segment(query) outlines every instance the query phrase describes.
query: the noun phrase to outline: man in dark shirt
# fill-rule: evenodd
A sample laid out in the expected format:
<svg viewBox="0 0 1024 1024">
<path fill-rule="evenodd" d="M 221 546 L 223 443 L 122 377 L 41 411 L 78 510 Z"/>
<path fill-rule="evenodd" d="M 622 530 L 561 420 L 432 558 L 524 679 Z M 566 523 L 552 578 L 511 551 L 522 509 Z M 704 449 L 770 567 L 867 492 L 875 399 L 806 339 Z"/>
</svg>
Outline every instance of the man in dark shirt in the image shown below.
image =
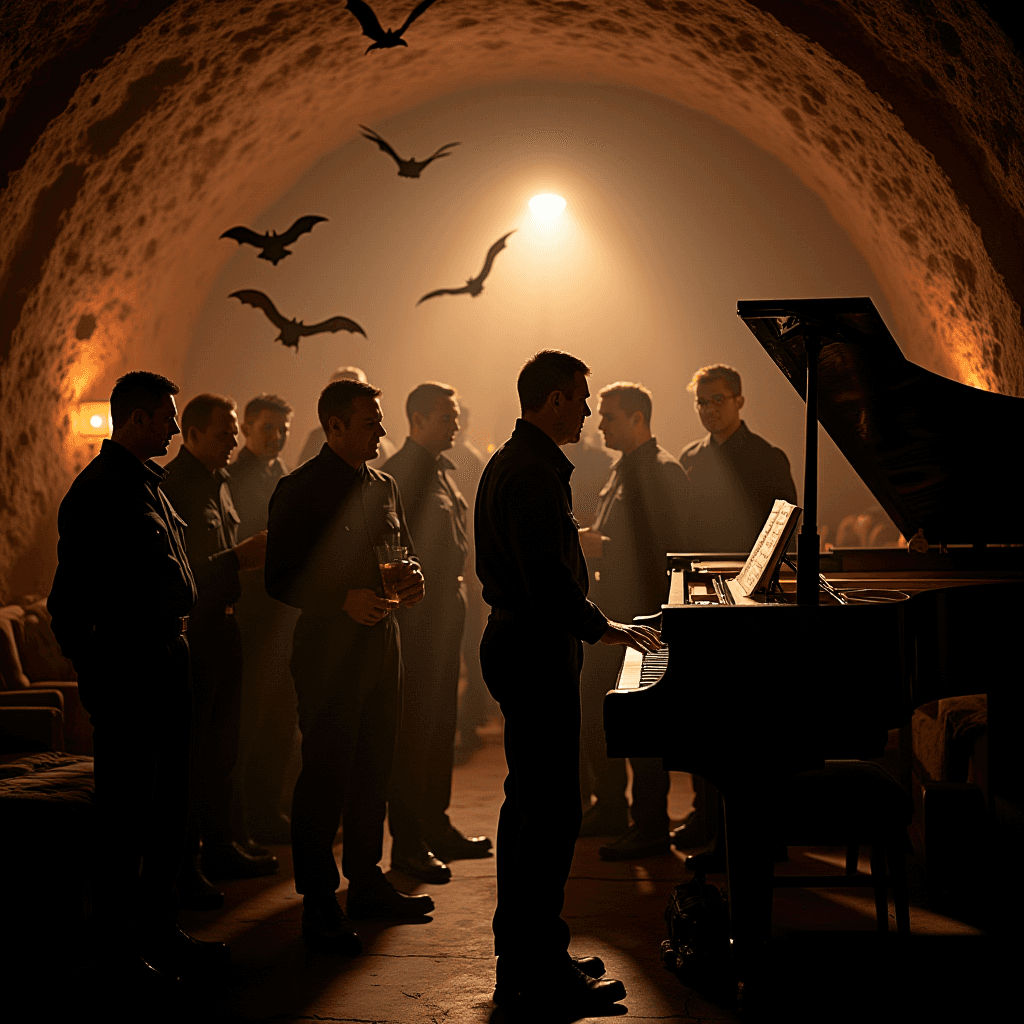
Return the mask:
<svg viewBox="0 0 1024 1024">
<path fill-rule="evenodd" d="M 739 373 L 733 368 L 719 364 L 700 368 L 686 388 L 695 396 L 695 408 L 708 434 L 703 438 L 692 442 L 683 449 L 679 461 L 689 477 L 694 499 L 692 550 L 709 553 L 749 553 L 778 498 L 796 504 L 796 491 L 786 454 L 747 428 L 740 415 L 745 403 Z"/>
<path fill-rule="evenodd" d="M 389 796 L 389 823 L 393 838 L 391 868 L 432 883 L 446 882 L 452 877 L 445 861 L 488 856 L 492 841 L 484 837 L 466 838 L 451 824 L 447 812 L 450 803 L 461 645 L 466 609 L 462 578 L 468 547 L 466 502 L 449 475 L 455 466 L 441 453 L 450 449 L 459 426 L 459 407 L 454 387 L 429 381 L 412 390 L 405 404 L 410 432 L 403 447 L 383 465 L 383 471 L 392 475 L 399 486 L 410 530 L 427 584 L 425 600 L 399 612 L 404 670 L 403 709 Z"/>
<path fill-rule="evenodd" d="M 118 379 L 111 395 L 112 438 L 104 441 L 99 455 L 76 477 L 58 512 L 58 566 L 47 604 L 55 636 L 78 673 L 80 695 L 93 724 L 97 871 L 95 902 L 100 956 L 132 975 L 155 970 L 175 976 L 199 961 L 226 958 L 226 946 L 194 942 L 177 927 L 173 888 L 182 860 L 187 822 L 191 707 L 187 629 L 197 593 L 186 553 L 182 523 L 158 487 L 165 473 L 151 458 L 163 455 L 177 430 L 175 400 L 177 385 L 157 374 L 137 370 Z"/>
<path fill-rule="evenodd" d="M 291 653 L 291 638 L 297 616 L 294 610 L 268 596 L 262 570 L 240 574 L 242 596 L 235 613 L 243 646 L 243 675 L 239 757 L 235 775 L 235 798 L 248 833 L 265 842 L 290 843 L 290 821 L 281 811 L 284 780 L 294 743 L 297 718 L 295 691 L 288 664 Z M 229 488 L 239 518 L 238 535 L 242 540 L 267 530 L 270 500 L 279 480 L 289 471 L 279 456 L 289 437 L 292 408 L 283 398 L 262 393 L 246 405 L 240 429 L 246 442 L 229 468 Z"/>
<path fill-rule="evenodd" d="M 303 895 L 302 931 L 308 949 L 341 954 L 357 954 L 362 944 L 335 898 L 340 879 L 332 847 L 340 821 L 344 818 L 343 872 L 348 881 L 347 917 L 407 917 L 429 913 L 435 907 L 430 897 L 401 895 L 385 879 L 378 865 L 383 853 L 383 826 L 398 723 L 402 665 L 395 606 L 411 606 L 423 598 L 423 581 L 410 538 L 397 485 L 392 477 L 368 468 L 365 463 L 376 456 L 383 430 L 377 389 L 360 381 L 342 380 L 329 384 L 320 396 L 317 413 L 328 439 L 317 456 L 280 481 L 271 502 L 265 579 L 269 595 L 302 611 L 294 632 L 291 668 L 296 687 L 302 745 L 302 765 L 292 803 L 292 840 L 296 891 Z M 385 597 L 375 547 L 385 543 L 405 547 L 409 556 L 393 602 Z"/>
<path fill-rule="evenodd" d="M 642 651 L 661 646 L 655 630 L 611 622 L 588 598 L 589 578 L 572 509 L 570 481 L 573 467 L 559 447 L 577 441 L 588 410 L 587 364 L 565 352 L 543 351 L 523 365 L 517 384 L 523 414 L 510 438 L 491 458 L 481 479 L 475 510 L 477 569 L 491 613 L 480 648 L 484 678 L 505 717 L 504 745 L 508 768 L 498 826 L 497 861 L 498 902 L 493 921 L 497 960 L 495 1002 L 521 997 L 581 1013 L 604 1009 L 625 995 L 624 985 L 615 979 L 600 979 L 604 967 L 598 958 L 573 959 L 568 955 L 569 928 L 560 915 L 581 817 L 579 788 L 580 674 L 584 643 L 626 644 Z"/>
<path fill-rule="evenodd" d="M 666 552 L 688 550 L 689 485 L 684 471 L 674 457 L 658 445 L 651 432 L 652 397 L 644 386 L 620 381 L 600 391 L 599 424 L 607 448 L 622 452 L 600 494 L 593 526 L 581 532 L 580 541 L 594 578 L 594 598 L 607 613 L 622 621 L 632 621 L 634 616 L 657 614 L 667 597 Z M 581 777 L 585 811 L 580 835 L 622 835 L 613 843 L 599 848 L 599 855 L 606 860 L 636 859 L 669 852 L 668 802 L 669 778 L 658 758 L 632 758 L 632 827 L 627 829 L 625 760 L 607 758 L 603 722 L 604 696 L 614 685 L 623 660 L 622 649 L 600 646 L 588 654 L 583 671 L 583 752 Z M 591 791 L 598 799 L 590 806 Z"/>
<path fill-rule="evenodd" d="M 168 464 L 161 487 L 186 523 L 185 539 L 199 594 L 192 618 L 190 637 L 194 691 L 195 745 L 187 861 L 177 888 L 183 905 L 197 909 L 213 909 L 224 900 L 207 878 L 257 877 L 276 871 L 276 858 L 264 852 L 255 856 L 233 840 L 238 830 L 232 828 L 232 777 L 238 753 L 241 694 L 242 650 L 233 608 L 241 594 L 239 570 L 261 568 L 267 539 L 263 533 L 237 544 L 238 517 L 228 488 L 226 467 L 231 451 L 236 447 L 237 423 L 232 399 L 201 393 L 187 404 L 182 414 L 183 443 L 177 456 Z"/>
</svg>

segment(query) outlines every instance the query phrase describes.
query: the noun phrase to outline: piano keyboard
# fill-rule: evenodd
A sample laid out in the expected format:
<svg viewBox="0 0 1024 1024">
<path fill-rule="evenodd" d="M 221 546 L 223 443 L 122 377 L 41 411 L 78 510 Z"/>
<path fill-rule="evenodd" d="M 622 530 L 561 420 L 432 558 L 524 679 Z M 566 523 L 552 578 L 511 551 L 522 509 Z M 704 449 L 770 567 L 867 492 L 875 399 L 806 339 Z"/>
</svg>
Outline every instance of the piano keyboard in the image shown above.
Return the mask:
<svg viewBox="0 0 1024 1024">
<path fill-rule="evenodd" d="M 669 649 L 667 645 L 659 650 L 645 655 L 631 648 L 627 648 L 624 661 L 618 677 L 616 690 L 640 689 L 656 682 L 664 675 L 669 663 Z"/>
</svg>

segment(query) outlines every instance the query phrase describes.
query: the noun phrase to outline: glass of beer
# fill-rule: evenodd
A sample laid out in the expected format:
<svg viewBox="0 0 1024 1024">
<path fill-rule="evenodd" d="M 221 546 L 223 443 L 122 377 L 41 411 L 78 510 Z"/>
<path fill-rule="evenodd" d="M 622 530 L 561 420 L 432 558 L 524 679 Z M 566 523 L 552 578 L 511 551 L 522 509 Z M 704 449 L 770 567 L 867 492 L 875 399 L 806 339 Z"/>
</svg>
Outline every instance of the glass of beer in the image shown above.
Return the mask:
<svg viewBox="0 0 1024 1024">
<path fill-rule="evenodd" d="M 396 609 L 399 605 L 397 587 L 406 570 L 407 547 L 387 543 L 374 547 L 383 583 L 383 597 Z"/>
</svg>

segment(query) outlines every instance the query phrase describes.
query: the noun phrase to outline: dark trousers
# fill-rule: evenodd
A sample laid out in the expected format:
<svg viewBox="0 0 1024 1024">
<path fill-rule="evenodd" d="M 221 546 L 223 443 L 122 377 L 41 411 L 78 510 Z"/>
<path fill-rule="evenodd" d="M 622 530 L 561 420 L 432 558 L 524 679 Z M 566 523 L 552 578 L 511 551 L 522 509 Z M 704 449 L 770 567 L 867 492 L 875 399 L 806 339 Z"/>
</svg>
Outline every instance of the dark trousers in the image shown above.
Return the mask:
<svg viewBox="0 0 1024 1024">
<path fill-rule="evenodd" d="M 129 943 L 132 930 L 141 935 L 171 926 L 177 913 L 173 887 L 182 862 L 188 816 L 189 774 L 192 704 L 189 683 L 189 647 L 184 637 L 142 646 L 125 637 L 97 647 L 87 666 L 79 667 L 80 692 L 94 728 L 96 920 L 106 942 Z"/>
<path fill-rule="evenodd" d="M 603 704 L 606 693 L 615 687 L 617 676 L 624 657 L 624 647 L 598 644 L 588 651 L 582 674 L 582 754 L 580 764 L 580 791 L 584 807 L 589 806 L 591 793 L 595 795 L 601 807 L 612 811 L 625 809 L 627 776 L 624 758 L 608 758 L 603 720 Z M 634 824 L 653 832 L 667 832 L 669 825 L 667 802 L 671 778 L 663 768 L 661 758 L 630 758 L 633 776 L 631 814 Z"/>
<path fill-rule="evenodd" d="M 271 822 L 280 811 L 285 776 L 294 745 L 297 720 L 296 693 L 289 666 L 296 612 L 285 606 L 243 585 L 243 596 L 237 616 L 243 647 L 243 667 L 239 753 L 235 776 L 235 793 L 244 833 L 252 823 Z M 261 578 L 256 581 L 262 592 Z"/>
<path fill-rule="evenodd" d="M 582 643 L 568 633 L 514 623 L 489 621 L 479 649 L 484 677 L 505 718 L 504 745 L 508 768 L 497 832 L 497 905 L 493 920 L 496 955 L 514 958 L 527 957 L 542 970 L 564 961 L 570 938 L 569 927 L 560 915 L 581 818 L 578 784 Z"/>
<path fill-rule="evenodd" d="M 404 666 L 401 719 L 389 794 L 389 824 L 396 848 L 409 851 L 416 842 L 438 834 L 448 822 L 457 712 L 461 646 L 466 606 L 460 590 L 453 588 L 446 594 L 440 593 L 400 612 L 402 660 Z"/>
<path fill-rule="evenodd" d="M 234 615 L 203 615 L 194 617 L 189 630 L 192 659 L 195 728 L 194 734 L 191 806 L 188 849 L 196 852 L 200 838 L 206 845 L 223 845 L 232 842 L 231 814 L 234 770 L 238 759 L 241 705 L 242 653 L 240 633 Z"/>
<path fill-rule="evenodd" d="M 399 711 L 401 663 L 397 626 L 392 615 L 372 628 L 312 619 L 304 614 L 296 626 L 291 664 L 298 700 L 299 725 L 302 736 L 302 767 L 292 799 L 292 844 L 296 892 L 305 895 L 326 895 L 336 891 L 341 882 L 332 847 L 340 823 L 345 822 L 342 870 L 349 882 L 368 881 L 380 874 L 388 783 L 392 768 Z"/>
</svg>

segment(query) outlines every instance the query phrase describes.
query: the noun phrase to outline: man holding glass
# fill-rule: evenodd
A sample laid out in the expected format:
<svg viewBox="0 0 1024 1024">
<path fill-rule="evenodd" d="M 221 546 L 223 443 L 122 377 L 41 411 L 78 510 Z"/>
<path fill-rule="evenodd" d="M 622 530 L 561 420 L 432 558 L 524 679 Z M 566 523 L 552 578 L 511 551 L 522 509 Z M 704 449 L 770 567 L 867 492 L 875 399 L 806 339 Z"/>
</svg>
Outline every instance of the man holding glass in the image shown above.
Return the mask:
<svg viewBox="0 0 1024 1024">
<path fill-rule="evenodd" d="M 292 811 L 292 840 L 296 891 L 304 896 L 302 930 L 310 951 L 354 955 L 362 946 L 348 918 L 406 918 L 430 913 L 434 906 L 429 896 L 407 896 L 396 891 L 380 872 L 387 784 L 391 771 L 398 720 L 402 665 L 395 608 L 416 604 L 424 595 L 424 583 L 409 535 L 397 485 L 391 477 L 367 467 L 385 434 L 377 389 L 356 379 L 329 383 L 319 398 L 318 415 L 327 439 L 319 454 L 279 482 L 270 505 L 265 580 L 269 595 L 302 611 L 294 632 L 291 668 L 296 687 L 302 746 L 302 770 L 295 788 Z M 342 870 L 349 883 L 346 918 L 335 897 L 340 880 L 332 843 L 344 816 Z M 376 548 L 387 546 L 380 554 L 393 576 L 388 597 Z"/>
</svg>

